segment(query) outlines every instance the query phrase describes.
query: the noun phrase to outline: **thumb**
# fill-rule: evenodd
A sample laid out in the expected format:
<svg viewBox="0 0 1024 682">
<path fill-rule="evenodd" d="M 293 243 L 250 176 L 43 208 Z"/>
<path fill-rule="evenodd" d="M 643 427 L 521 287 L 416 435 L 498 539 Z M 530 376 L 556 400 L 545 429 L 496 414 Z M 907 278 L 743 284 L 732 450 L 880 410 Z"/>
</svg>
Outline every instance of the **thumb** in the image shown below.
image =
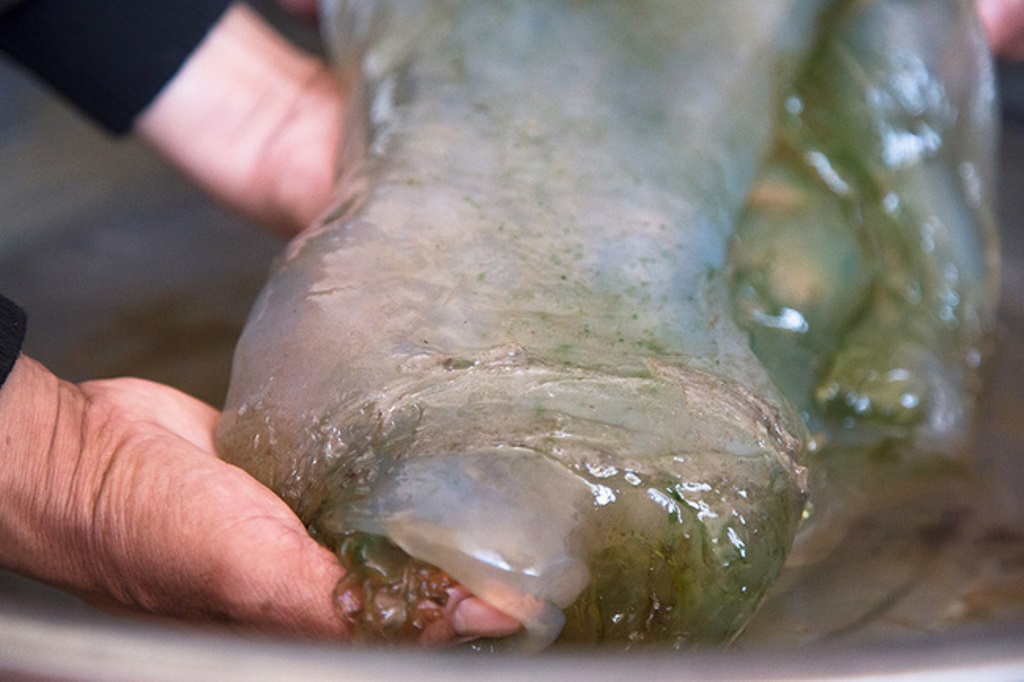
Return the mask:
<svg viewBox="0 0 1024 682">
<path fill-rule="evenodd" d="M 339 639 L 347 637 L 349 633 L 334 604 L 333 596 L 336 585 L 345 573 L 335 555 L 312 539 L 296 518 L 282 520 L 275 511 L 264 517 L 254 517 L 222 539 L 217 558 L 217 568 L 206 578 L 213 581 L 212 593 L 220 595 L 224 602 L 223 609 L 236 624 L 252 629 Z"/>
<path fill-rule="evenodd" d="M 154 585 L 163 604 L 156 611 L 180 608 L 170 601 L 176 595 L 197 595 L 197 615 L 222 619 L 247 629 L 331 638 L 345 638 L 349 632 L 333 603 L 334 588 L 345 572 L 335 555 L 312 539 L 298 517 L 279 497 L 239 468 L 214 458 L 192 461 L 193 470 L 182 473 L 192 493 L 175 510 L 159 504 L 166 536 L 151 532 L 161 521 L 149 522 L 140 514 L 148 538 L 136 537 L 136 541 L 150 543 L 174 540 L 169 549 L 180 558 L 176 562 L 168 557 L 166 547 L 139 548 L 135 556 L 163 558 L 165 579 Z"/>
</svg>

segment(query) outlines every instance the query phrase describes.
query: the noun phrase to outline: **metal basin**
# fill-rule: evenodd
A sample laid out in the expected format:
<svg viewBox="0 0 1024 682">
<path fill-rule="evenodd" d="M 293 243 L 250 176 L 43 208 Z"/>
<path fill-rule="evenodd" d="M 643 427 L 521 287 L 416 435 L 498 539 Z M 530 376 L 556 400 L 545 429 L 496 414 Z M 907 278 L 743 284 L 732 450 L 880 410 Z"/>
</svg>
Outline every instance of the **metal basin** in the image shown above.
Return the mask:
<svg viewBox="0 0 1024 682">
<path fill-rule="evenodd" d="M 621 657 L 560 651 L 529 660 L 473 657 L 457 652 L 368 651 L 335 644 L 241 635 L 227 630 L 105 615 L 57 591 L 0 571 L 0 678 L 159 679 L 190 675 L 214 679 L 285 679 L 430 677 L 601 679 L 639 673 L 646 678 L 865 678 L 883 674 L 943 678 L 954 673 L 994 679 L 1024 678 L 1024 420 L 1024 222 L 1024 124 L 1016 88 L 1024 78 L 1005 70 L 1006 111 L 1001 202 L 1005 263 L 1000 321 L 974 452 L 974 479 L 947 476 L 881 496 L 846 528 L 838 546 L 819 562 L 788 568 L 777 591 L 745 635 L 729 650 L 690 653 L 654 652 Z M 246 225 L 212 205 L 136 145 L 107 140 L 19 74 L 0 68 L 0 157 L 5 171 L 0 181 L 0 290 L 30 310 L 31 322 L 25 351 L 70 380 L 128 374 L 170 383 L 216 405 L 224 398 L 233 345 L 268 265 L 283 243 Z"/>
</svg>

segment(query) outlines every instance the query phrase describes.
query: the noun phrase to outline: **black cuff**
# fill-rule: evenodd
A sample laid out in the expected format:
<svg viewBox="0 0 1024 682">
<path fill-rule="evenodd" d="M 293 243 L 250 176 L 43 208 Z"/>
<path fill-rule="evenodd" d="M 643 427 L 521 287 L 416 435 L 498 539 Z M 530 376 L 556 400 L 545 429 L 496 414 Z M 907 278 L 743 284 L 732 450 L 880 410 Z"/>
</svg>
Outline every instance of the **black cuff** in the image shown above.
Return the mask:
<svg viewBox="0 0 1024 682">
<path fill-rule="evenodd" d="M 176 72 L 228 6 L 231 0 L 24 0 L 0 15 L 0 48 L 34 72 L 105 128 L 119 134 L 129 131 L 135 118 L 155 97 Z"/>
<path fill-rule="evenodd" d="M 0 388 L 2 386 L 18 358 L 26 330 L 26 317 L 21 308 L 0 294 Z"/>
</svg>

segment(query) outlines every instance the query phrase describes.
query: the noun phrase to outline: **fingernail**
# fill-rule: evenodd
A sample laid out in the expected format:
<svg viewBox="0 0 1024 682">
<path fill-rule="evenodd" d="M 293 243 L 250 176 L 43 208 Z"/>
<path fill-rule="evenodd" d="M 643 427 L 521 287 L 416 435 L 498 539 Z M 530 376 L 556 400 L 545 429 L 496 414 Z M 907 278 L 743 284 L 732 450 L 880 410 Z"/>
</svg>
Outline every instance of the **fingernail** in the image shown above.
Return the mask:
<svg viewBox="0 0 1024 682">
<path fill-rule="evenodd" d="M 460 637 L 502 637 L 514 634 L 520 629 L 520 624 L 514 618 L 495 609 L 478 598 L 467 598 L 457 604 L 452 615 L 452 626 L 456 635 Z"/>
</svg>

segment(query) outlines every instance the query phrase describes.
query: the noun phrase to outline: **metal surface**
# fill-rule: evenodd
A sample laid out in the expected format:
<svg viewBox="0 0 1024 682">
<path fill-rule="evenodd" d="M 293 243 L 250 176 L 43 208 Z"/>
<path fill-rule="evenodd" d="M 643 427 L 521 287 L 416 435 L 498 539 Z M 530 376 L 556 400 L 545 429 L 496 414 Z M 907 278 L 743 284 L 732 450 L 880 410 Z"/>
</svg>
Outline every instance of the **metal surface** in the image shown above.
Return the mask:
<svg viewBox="0 0 1024 682">
<path fill-rule="evenodd" d="M 1024 385 L 1024 163 L 1024 127 L 1010 114 L 1004 135 L 1001 213 L 1004 243 L 1004 291 L 996 349 L 975 450 L 976 483 L 921 490 L 855 527 L 829 563 L 790 570 L 777 593 L 743 639 L 731 650 L 695 653 L 656 652 L 620 657 L 560 652 L 533 659 L 479 658 L 460 654 L 359 650 L 340 645 L 247 637 L 221 629 L 120 618 L 96 612 L 71 597 L 9 574 L 0 573 L 0 677 L 7 679 L 370 679 L 471 677 L 475 679 L 608 679 L 640 674 L 645 678 L 788 679 L 1024 679 L 1024 459 Z M 128 373 L 171 383 L 216 405 L 222 400 L 234 341 L 270 261 L 283 244 L 223 213 L 134 144 L 104 138 L 16 72 L 0 66 L 0 290 L 29 309 L 31 319 L 26 351 L 69 380 Z M 910 508 L 924 516 L 894 525 Z M 1015 73 L 1004 91 L 1014 93 Z"/>
</svg>

